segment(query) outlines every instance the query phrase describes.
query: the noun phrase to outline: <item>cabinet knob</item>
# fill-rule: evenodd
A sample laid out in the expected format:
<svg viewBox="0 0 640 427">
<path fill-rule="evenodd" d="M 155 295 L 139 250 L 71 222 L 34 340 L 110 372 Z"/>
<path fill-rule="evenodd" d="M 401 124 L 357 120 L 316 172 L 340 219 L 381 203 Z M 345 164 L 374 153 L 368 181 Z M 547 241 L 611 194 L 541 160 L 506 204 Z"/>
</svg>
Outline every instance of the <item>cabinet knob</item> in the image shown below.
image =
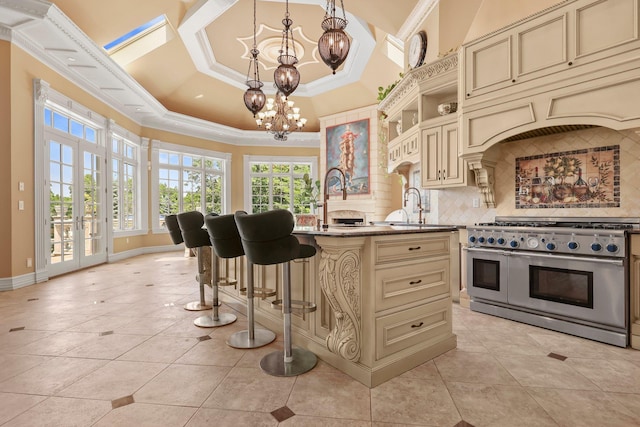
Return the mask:
<svg viewBox="0 0 640 427">
<path fill-rule="evenodd" d="M 512 83 L 515 83 L 517 81 L 514 79 L 512 79 Z"/>
<path fill-rule="evenodd" d="M 446 178 L 446 170 L 443 170 L 442 173 L 442 179 L 445 180 Z"/>
<path fill-rule="evenodd" d="M 571 62 L 568 62 L 568 65 L 571 66 L 573 65 L 573 62 L 569 61 Z"/>
<path fill-rule="evenodd" d="M 468 97 L 472 96 L 468 93 L 465 95 Z"/>
</svg>

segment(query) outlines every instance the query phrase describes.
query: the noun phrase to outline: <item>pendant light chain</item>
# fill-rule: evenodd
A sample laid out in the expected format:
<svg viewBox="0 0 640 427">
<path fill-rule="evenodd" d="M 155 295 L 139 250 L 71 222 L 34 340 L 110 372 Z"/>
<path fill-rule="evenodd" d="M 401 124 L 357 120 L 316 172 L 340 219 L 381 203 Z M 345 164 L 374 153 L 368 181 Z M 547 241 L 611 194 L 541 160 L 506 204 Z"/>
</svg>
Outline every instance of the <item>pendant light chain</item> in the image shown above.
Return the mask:
<svg viewBox="0 0 640 427">
<path fill-rule="evenodd" d="M 258 58 L 259 50 L 257 49 L 256 36 L 256 0 L 254 0 L 253 29 L 253 47 L 251 51 L 251 57 L 246 82 L 248 88 L 244 94 L 243 99 L 246 107 L 252 112 L 254 117 L 264 106 L 267 99 L 261 89 L 264 84 L 260 81 L 259 72 L 259 62 Z M 251 74 L 253 71 L 253 79 L 251 79 Z"/>
</svg>

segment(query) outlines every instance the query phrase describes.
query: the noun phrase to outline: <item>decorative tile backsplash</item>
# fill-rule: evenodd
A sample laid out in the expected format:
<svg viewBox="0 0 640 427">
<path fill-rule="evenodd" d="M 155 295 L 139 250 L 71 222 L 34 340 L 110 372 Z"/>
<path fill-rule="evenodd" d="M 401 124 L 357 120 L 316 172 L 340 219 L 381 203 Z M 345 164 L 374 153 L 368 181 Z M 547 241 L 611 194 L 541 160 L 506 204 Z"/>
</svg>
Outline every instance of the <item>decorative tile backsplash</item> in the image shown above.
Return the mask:
<svg viewBox="0 0 640 427">
<path fill-rule="evenodd" d="M 515 209 L 558 208 L 599 208 L 620 206 L 620 146 L 614 146 L 589 148 L 563 152 L 515 158 Z"/>
</svg>

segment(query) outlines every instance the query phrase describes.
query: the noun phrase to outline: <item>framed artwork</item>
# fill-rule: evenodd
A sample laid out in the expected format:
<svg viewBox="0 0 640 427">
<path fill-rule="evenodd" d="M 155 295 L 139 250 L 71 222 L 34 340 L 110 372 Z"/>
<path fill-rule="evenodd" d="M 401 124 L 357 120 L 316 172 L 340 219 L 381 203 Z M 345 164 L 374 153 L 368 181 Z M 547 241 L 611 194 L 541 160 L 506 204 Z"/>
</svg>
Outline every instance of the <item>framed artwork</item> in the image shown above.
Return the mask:
<svg viewBox="0 0 640 427">
<path fill-rule="evenodd" d="M 364 119 L 327 128 L 326 136 L 327 170 L 332 167 L 337 167 L 345 173 L 347 190 L 348 194 L 370 194 L 369 157 L 370 142 L 369 119 Z M 342 192 L 342 186 L 338 172 L 328 177 L 329 194 L 337 194 Z"/>
<path fill-rule="evenodd" d="M 424 189 L 420 187 L 421 183 L 421 174 L 420 170 L 415 170 L 412 175 L 412 181 L 411 186 L 419 189 L 420 191 L 422 208 L 424 213 L 430 212 L 430 193 L 428 189 Z M 412 205 L 413 209 L 412 210 L 414 214 L 419 212 L 417 198 L 413 192 L 410 196 L 413 200 Z"/>
<path fill-rule="evenodd" d="M 520 158 L 516 158 L 515 207 L 519 209 L 552 208 L 599 208 L 620 207 L 620 147 L 615 145 L 539 155 Z"/>
</svg>

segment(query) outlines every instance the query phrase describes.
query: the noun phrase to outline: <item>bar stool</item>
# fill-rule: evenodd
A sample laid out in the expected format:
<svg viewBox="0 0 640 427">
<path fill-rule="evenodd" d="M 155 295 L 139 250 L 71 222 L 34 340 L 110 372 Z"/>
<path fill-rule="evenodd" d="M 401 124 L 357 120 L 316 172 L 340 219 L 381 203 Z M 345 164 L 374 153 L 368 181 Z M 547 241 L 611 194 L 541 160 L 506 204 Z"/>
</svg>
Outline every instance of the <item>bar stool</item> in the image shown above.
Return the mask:
<svg viewBox="0 0 640 427">
<path fill-rule="evenodd" d="M 295 376 L 311 370 L 317 364 L 317 358 L 315 354 L 305 349 L 292 348 L 291 335 L 291 311 L 310 313 L 316 310 L 315 304 L 303 301 L 295 301 L 291 299 L 291 283 L 290 262 L 295 259 L 309 258 L 315 255 L 316 251 L 313 246 L 300 244 L 296 237 L 291 234 L 294 227 L 293 215 L 287 210 L 274 210 L 250 215 L 242 211 L 238 211 L 234 215 L 246 257 L 252 264 L 263 265 L 283 264 L 283 300 L 272 301 L 272 308 L 282 308 L 284 325 L 283 331 L 284 339 L 284 351 L 276 351 L 268 354 L 261 359 L 260 364 L 261 369 L 268 374 L 276 376 Z"/>
<path fill-rule="evenodd" d="M 208 231 L 213 250 L 218 257 L 227 259 L 239 257 L 245 255 L 233 214 L 219 216 L 215 215 L 205 215 L 205 224 Z M 253 264 L 249 261 L 247 267 L 247 285 L 246 289 L 247 303 L 247 315 L 248 329 L 234 333 L 227 340 L 228 345 L 235 348 L 255 348 L 263 346 L 274 341 L 276 337 L 275 333 L 269 330 L 261 329 L 255 329 L 254 320 L 254 291 Z"/>
<path fill-rule="evenodd" d="M 169 232 L 172 242 L 176 245 L 180 244 L 184 242 L 181 230 L 178 222 L 177 215 L 167 215 L 165 218 L 165 224 Z M 195 301 L 185 304 L 184 309 L 191 311 L 198 311 L 207 310 L 212 308 L 211 304 L 207 303 L 205 300 L 205 294 L 204 283 L 200 283 L 200 279 L 198 276 L 198 280 L 200 284 L 200 301 Z"/>
<path fill-rule="evenodd" d="M 207 230 L 203 228 L 204 222 L 204 217 L 200 212 L 194 211 L 177 214 L 177 218 L 182 232 L 182 234 L 186 248 L 196 248 L 198 267 L 198 276 L 201 287 L 204 287 L 205 277 L 205 257 L 203 249 L 212 245 Z M 219 314 L 219 306 L 217 280 L 215 280 L 217 268 L 217 258 L 212 250 L 210 259 L 212 271 L 212 280 L 213 300 L 212 305 L 213 307 L 211 316 L 206 315 L 198 318 L 193 322 L 198 326 L 205 327 L 214 327 L 223 326 L 233 322 L 237 319 L 235 315 L 225 313 Z"/>
</svg>

